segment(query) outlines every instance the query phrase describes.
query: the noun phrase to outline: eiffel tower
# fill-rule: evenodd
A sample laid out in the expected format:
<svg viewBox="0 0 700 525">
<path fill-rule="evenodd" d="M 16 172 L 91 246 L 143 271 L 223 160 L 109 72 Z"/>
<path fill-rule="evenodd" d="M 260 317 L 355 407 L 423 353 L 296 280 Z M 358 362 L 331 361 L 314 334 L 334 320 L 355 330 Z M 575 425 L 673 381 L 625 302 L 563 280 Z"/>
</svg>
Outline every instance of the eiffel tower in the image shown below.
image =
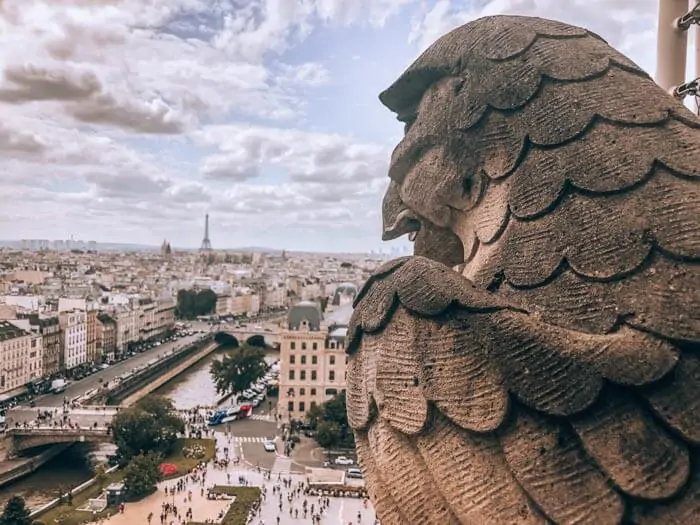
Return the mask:
<svg viewBox="0 0 700 525">
<path fill-rule="evenodd" d="M 200 249 L 201 252 L 208 252 L 212 250 L 212 246 L 209 237 L 209 216 L 207 213 L 205 216 L 205 230 L 204 237 Z"/>
</svg>

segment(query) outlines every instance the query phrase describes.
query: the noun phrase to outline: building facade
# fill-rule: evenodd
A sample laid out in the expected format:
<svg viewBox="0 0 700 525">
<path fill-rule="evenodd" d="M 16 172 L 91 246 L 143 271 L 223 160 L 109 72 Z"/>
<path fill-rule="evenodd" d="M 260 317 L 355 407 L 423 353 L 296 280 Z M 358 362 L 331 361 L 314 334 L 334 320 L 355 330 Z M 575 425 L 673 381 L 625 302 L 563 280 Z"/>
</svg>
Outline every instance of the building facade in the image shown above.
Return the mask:
<svg viewBox="0 0 700 525">
<path fill-rule="evenodd" d="M 29 321 L 31 328 L 39 333 L 41 337 L 42 363 L 41 362 L 42 371 L 44 376 L 50 378 L 58 374 L 61 370 L 61 364 L 62 360 L 61 356 L 62 350 L 61 331 L 58 315 L 33 314 L 29 316 Z"/>
<path fill-rule="evenodd" d="M 280 357 L 280 369 L 279 410 L 283 420 L 303 420 L 310 409 L 325 402 L 345 390 L 347 359 L 345 353 L 345 340 L 347 333 L 347 326 L 352 310 L 351 305 L 347 305 L 329 313 L 328 319 L 324 319 L 318 304 L 310 301 L 304 301 L 292 307 L 288 313 L 286 329 L 281 332 Z"/>
<path fill-rule="evenodd" d="M 114 318 L 108 314 L 102 312 L 97 315 L 97 346 L 100 357 L 103 362 L 111 362 L 115 359 L 115 355 L 117 346 L 117 324 Z"/>
<path fill-rule="evenodd" d="M 83 310 L 76 309 L 59 313 L 59 322 L 62 331 L 63 351 L 63 359 L 65 370 L 69 371 L 83 364 L 87 363 L 87 319 L 86 312 Z"/>
<path fill-rule="evenodd" d="M 97 317 L 98 311 L 94 308 L 89 308 L 86 312 L 86 362 L 91 363 L 100 363 L 100 357 L 97 351 L 98 325 Z"/>
<path fill-rule="evenodd" d="M 30 360 L 31 344 L 38 339 L 11 322 L 2 320 L 0 324 L 0 394 L 3 398 L 13 396 L 20 392 L 31 379 L 28 363 Z"/>
</svg>

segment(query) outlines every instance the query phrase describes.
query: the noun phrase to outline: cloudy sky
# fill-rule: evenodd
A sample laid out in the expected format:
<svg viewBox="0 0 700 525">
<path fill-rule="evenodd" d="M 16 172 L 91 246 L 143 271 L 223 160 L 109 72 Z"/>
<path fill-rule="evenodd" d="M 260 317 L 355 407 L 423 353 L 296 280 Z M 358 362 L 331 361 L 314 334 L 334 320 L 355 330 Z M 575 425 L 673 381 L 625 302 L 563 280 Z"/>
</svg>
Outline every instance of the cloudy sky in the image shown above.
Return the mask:
<svg viewBox="0 0 700 525">
<path fill-rule="evenodd" d="M 481 15 L 501 13 L 535 14 L 590 27 L 654 73 L 656 0 L 24 0 L 4 0 L 0 2 L 0 65 L 4 77 L 0 86 L 0 239 L 42 238 L 159 244 L 166 237 L 176 246 L 195 247 L 202 241 L 204 213 L 210 214 L 213 247 L 261 246 L 318 251 L 356 251 L 381 248 L 379 206 L 385 185 L 388 156 L 403 130 L 376 97 L 425 47 L 444 32 Z"/>
</svg>

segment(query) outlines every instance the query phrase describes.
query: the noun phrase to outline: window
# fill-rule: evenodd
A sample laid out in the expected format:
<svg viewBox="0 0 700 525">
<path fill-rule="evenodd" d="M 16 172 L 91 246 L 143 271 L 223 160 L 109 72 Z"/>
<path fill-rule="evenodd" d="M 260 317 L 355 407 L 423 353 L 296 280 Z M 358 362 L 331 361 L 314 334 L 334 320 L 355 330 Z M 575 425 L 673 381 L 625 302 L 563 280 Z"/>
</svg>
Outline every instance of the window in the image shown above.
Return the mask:
<svg viewBox="0 0 700 525">
<path fill-rule="evenodd" d="M 313 342 L 312 345 L 312 350 L 316 350 L 318 349 L 318 345 L 317 342 Z"/>
<path fill-rule="evenodd" d="M 316 389 L 317 388 L 311 388 L 310 391 L 310 395 L 315 396 L 317 392 Z"/>
<path fill-rule="evenodd" d="M 291 342 L 290 343 L 290 348 L 291 350 L 295 350 L 296 346 L 295 342 L 293 341 Z"/>
<path fill-rule="evenodd" d="M 327 396 L 333 396 L 337 395 L 337 389 L 333 388 L 328 388 L 330 389 L 326 389 L 325 394 Z"/>
<path fill-rule="evenodd" d="M 306 372 L 307 371 L 303 370 L 301 371 L 300 372 L 300 380 L 305 380 L 306 378 Z"/>
<path fill-rule="evenodd" d="M 289 373 L 289 378 L 290 380 L 294 380 L 295 378 L 295 372 L 294 370 L 290 370 Z"/>
<path fill-rule="evenodd" d="M 295 389 L 293 388 L 289 388 L 287 391 L 289 397 L 294 397 L 295 395 Z"/>
<path fill-rule="evenodd" d="M 335 379 L 335 371 L 331 370 L 329 373 L 329 381 L 334 381 Z"/>
<path fill-rule="evenodd" d="M 305 393 L 305 388 L 300 388 L 299 394 L 303 396 L 306 392 Z"/>
<path fill-rule="evenodd" d="M 317 363 L 317 355 L 316 357 L 315 355 L 311 357 L 311 361 L 312 365 L 316 365 Z"/>
<path fill-rule="evenodd" d="M 316 407 L 316 403 L 315 401 L 311 401 L 310 405 L 311 409 L 315 408 Z"/>
<path fill-rule="evenodd" d="M 301 348 L 302 350 L 306 350 L 307 349 L 307 345 L 306 342 L 302 342 L 301 344 Z"/>
<path fill-rule="evenodd" d="M 335 356 L 333 355 L 331 355 L 329 360 L 329 364 L 331 365 L 335 365 Z"/>
<path fill-rule="evenodd" d="M 289 412 L 293 412 L 294 408 L 294 403 L 293 401 L 289 401 L 288 404 L 288 410 Z"/>
<path fill-rule="evenodd" d="M 289 363 L 291 364 L 295 364 L 295 355 L 290 355 L 289 358 Z"/>
<path fill-rule="evenodd" d="M 311 380 L 313 381 L 317 380 L 317 372 L 314 370 L 312 370 L 311 373 Z"/>
<path fill-rule="evenodd" d="M 305 412 L 305 401 L 304 403 L 303 401 L 299 403 L 299 412 Z"/>
<path fill-rule="evenodd" d="M 302 365 L 306 364 L 306 357 L 307 356 L 303 355 L 301 357 L 301 363 Z"/>
</svg>

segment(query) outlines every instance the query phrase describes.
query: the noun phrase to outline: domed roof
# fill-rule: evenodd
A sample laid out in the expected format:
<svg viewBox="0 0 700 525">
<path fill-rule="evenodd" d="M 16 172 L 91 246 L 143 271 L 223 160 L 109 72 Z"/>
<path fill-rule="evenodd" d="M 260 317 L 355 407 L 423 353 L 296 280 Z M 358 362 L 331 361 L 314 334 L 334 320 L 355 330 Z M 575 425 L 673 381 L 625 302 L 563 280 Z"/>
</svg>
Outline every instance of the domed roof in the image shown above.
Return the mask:
<svg viewBox="0 0 700 525">
<path fill-rule="evenodd" d="M 358 291 L 358 286 L 352 283 L 340 283 L 336 288 L 331 304 L 337 306 L 342 304 L 347 301 L 351 302 L 356 298 Z M 341 297 L 345 297 L 346 301 L 341 300 Z"/>
<path fill-rule="evenodd" d="M 311 301 L 303 301 L 290 308 L 287 317 L 287 322 L 289 329 L 297 330 L 301 327 L 303 322 L 306 320 L 309 330 L 316 331 L 320 329 L 322 317 L 320 306 L 319 304 Z"/>
</svg>

